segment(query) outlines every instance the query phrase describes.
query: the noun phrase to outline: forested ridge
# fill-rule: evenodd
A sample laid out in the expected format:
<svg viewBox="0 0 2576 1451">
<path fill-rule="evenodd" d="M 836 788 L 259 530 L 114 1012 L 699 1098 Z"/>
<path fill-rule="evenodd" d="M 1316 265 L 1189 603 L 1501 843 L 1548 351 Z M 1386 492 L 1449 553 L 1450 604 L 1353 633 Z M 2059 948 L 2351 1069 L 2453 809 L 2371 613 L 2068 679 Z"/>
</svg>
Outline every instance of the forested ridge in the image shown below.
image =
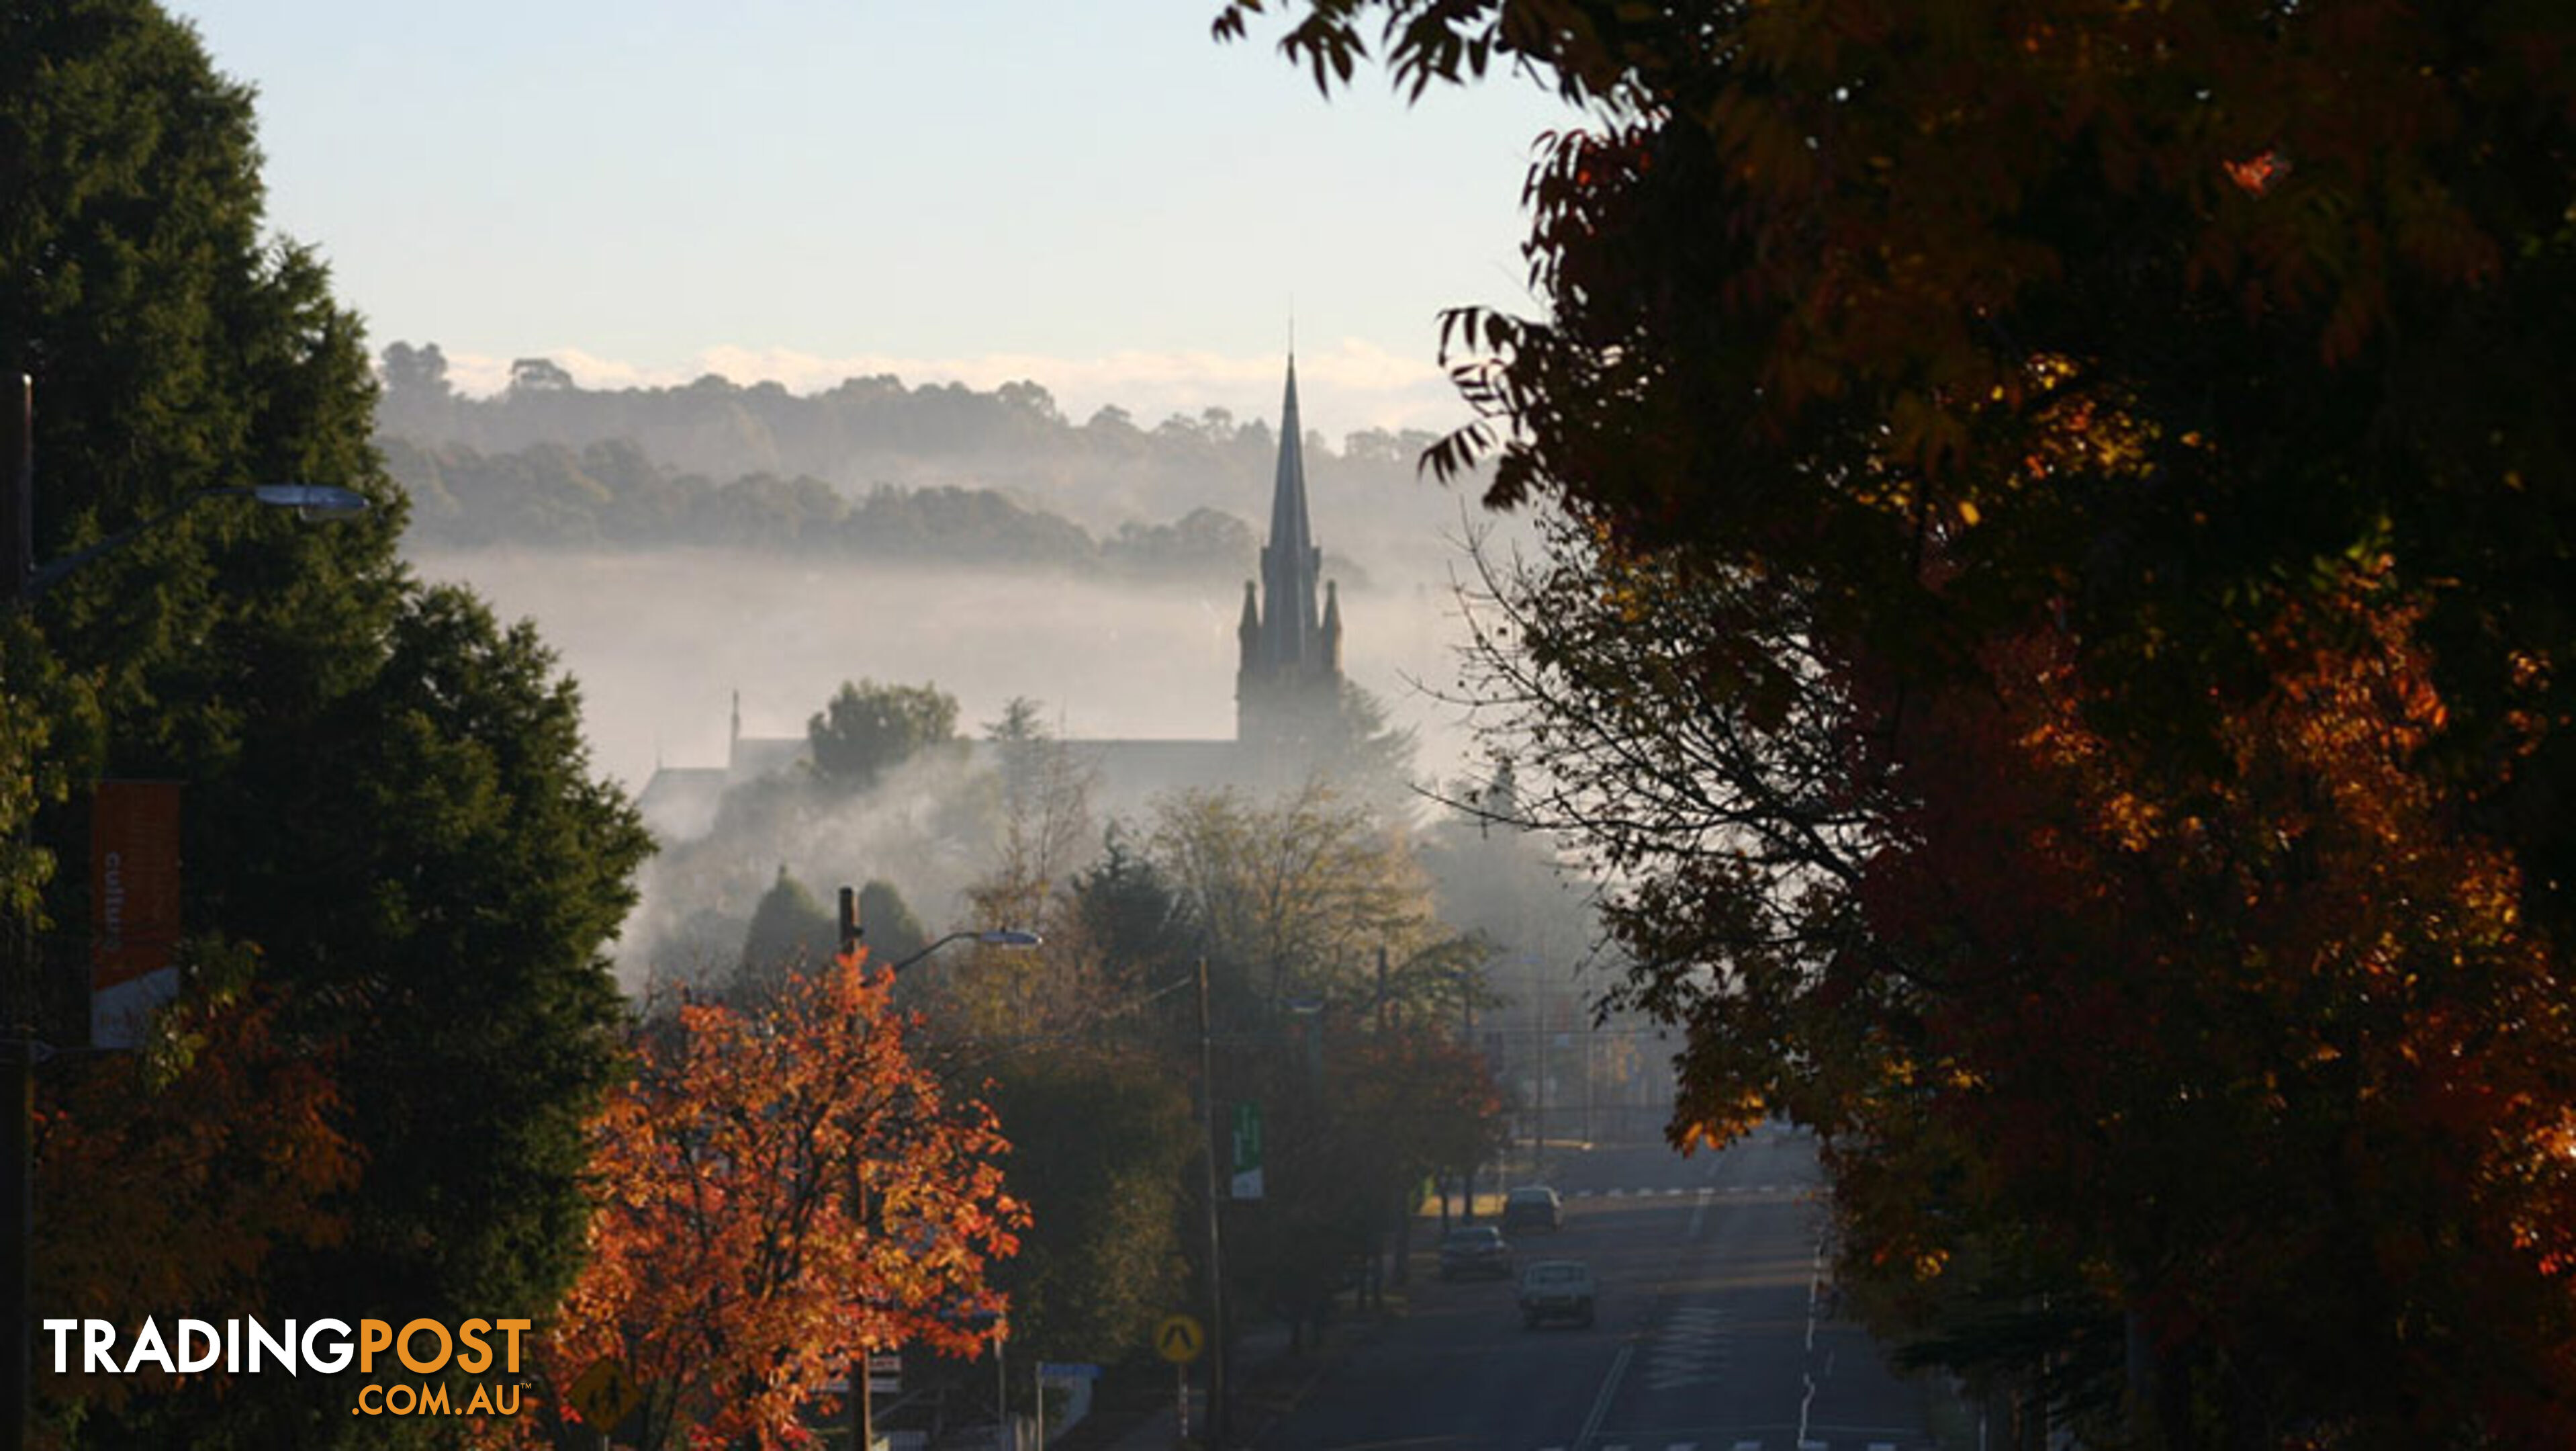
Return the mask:
<svg viewBox="0 0 2576 1451">
<path fill-rule="evenodd" d="M 486 398 L 456 392 L 437 344 L 392 343 L 382 351 L 377 444 L 414 499 L 413 537 L 434 546 L 647 547 L 715 545 L 886 559 L 1033 564 L 1163 578 L 1236 578 L 1249 568 L 1259 537 L 1247 519 L 1265 510 L 1280 440 L 1271 424 L 1214 407 L 1145 427 L 1114 405 L 1075 423 L 1038 382 L 1011 382 L 989 391 L 875 375 L 812 394 L 709 375 L 682 387 L 588 389 L 548 359 L 520 359 L 508 387 Z M 1426 538 L 1456 514 L 1451 495 L 1416 477 L 1428 432 L 1348 431 L 1337 450 L 1313 430 L 1302 440 L 1310 488 L 1337 541 L 1376 534 L 1387 524 Z"/>
<path fill-rule="evenodd" d="M 1249 523 L 1229 512 L 1200 506 L 1164 524 L 1127 523 L 1102 534 L 996 489 L 941 485 L 913 489 L 879 483 L 856 498 L 813 477 L 753 473 L 719 481 L 695 474 L 673 474 L 623 438 L 579 447 L 545 442 L 507 453 L 485 454 L 464 445 L 424 446 L 402 438 L 380 439 L 390 473 L 405 485 L 415 506 L 410 537 L 417 543 L 464 548 L 511 545 L 556 548 L 727 547 L 886 562 L 1004 563 L 1162 579 L 1237 579 L 1252 570 L 1258 542 Z"/>
</svg>

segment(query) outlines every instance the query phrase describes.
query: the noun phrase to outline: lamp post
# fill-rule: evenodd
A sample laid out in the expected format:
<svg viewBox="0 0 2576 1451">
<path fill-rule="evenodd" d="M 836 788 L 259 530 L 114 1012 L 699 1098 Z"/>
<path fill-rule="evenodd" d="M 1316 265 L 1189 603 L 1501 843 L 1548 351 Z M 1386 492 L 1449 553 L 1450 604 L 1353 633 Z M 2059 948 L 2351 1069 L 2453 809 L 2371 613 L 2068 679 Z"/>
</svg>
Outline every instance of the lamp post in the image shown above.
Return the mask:
<svg viewBox="0 0 2576 1451">
<path fill-rule="evenodd" d="M 0 1085 L 0 1275 L 0 1404 L 12 1408 L 0 1417 L 0 1451 L 22 1451 L 32 1413 L 32 1348 L 31 1244 L 34 1224 L 32 1146 L 34 1067 L 53 1050 L 38 1038 L 38 971 L 31 924 L 13 917 L 0 946 L 8 955 L 7 1005 L 0 1015 L 0 1053 L 6 1054 L 5 1079 Z M 0 474 L 0 597 L 11 610 L 27 610 L 52 587 L 87 565 L 215 498 L 246 498 L 264 506 L 293 508 L 306 517 L 348 517 L 368 510 L 365 496 L 334 486 L 293 483 L 209 487 L 188 493 L 174 506 L 41 567 L 34 562 L 33 518 L 34 474 L 32 376 L 19 374 L 15 406 L 7 411 L 17 442 L 12 465 Z"/>
<path fill-rule="evenodd" d="M 1207 1446 L 1222 1449 L 1229 1433 L 1226 1325 L 1219 1185 L 1216 1157 L 1217 1098 L 1212 1066 L 1212 1044 L 1208 970 L 1204 955 L 1196 963 L 1197 1016 L 1200 1083 L 1203 1117 L 1203 1151 L 1210 1318 L 1206 1333 L 1210 1361 L 1207 1412 Z"/>
<path fill-rule="evenodd" d="M 1042 935 L 1020 929 L 955 930 L 890 965 L 886 970 L 890 978 L 953 943 L 972 940 L 982 945 L 1023 950 L 1043 945 Z M 852 1451 L 873 1451 L 873 1395 L 868 1366 L 871 1347 L 860 1345 L 848 1374 L 853 1388 L 850 1400 Z M 846 886 L 839 889 L 839 962 L 854 966 L 864 930 L 858 916 L 856 889 Z M 997 1422 L 1008 1426 L 1007 1383 L 1000 1378 L 999 1361 L 1001 1342 L 997 1334 L 994 1344 L 997 1361 Z M 856 1180 L 862 1219 L 867 1215 L 864 1179 Z"/>
</svg>

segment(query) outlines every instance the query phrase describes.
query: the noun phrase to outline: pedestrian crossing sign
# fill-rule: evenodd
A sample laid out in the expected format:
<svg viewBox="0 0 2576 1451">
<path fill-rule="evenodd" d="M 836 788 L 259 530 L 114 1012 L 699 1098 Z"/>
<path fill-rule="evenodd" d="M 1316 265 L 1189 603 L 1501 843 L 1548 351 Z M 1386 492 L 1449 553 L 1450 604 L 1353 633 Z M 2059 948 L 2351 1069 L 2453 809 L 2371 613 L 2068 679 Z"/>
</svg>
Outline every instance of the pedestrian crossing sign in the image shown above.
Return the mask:
<svg viewBox="0 0 2576 1451">
<path fill-rule="evenodd" d="M 1155 1349 L 1162 1359 L 1177 1364 L 1186 1364 L 1198 1358 L 1204 1346 L 1205 1336 L 1202 1326 L 1191 1316 L 1184 1314 L 1171 1314 L 1162 1319 L 1155 1333 Z"/>
<path fill-rule="evenodd" d="M 614 1358 L 604 1357 L 596 1361 L 573 1383 L 569 1399 L 585 1424 L 604 1434 L 625 1418 L 640 1401 L 643 1390 Z"/>
</svg>

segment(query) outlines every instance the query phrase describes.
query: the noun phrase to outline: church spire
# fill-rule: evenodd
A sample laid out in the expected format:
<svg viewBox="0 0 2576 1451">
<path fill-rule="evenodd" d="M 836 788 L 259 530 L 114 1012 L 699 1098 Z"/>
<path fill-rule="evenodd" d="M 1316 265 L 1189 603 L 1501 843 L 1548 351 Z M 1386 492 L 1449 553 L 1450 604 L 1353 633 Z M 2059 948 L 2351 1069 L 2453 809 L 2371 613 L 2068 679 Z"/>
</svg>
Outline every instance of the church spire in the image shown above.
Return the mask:
<svg viewBox="0 0 2576 1451">
<path fill-rule="evenodd" d="M 1302 457 L 1302 436 L 1292 352 L 1288 360 L 1281 419 L 1281 432 L 1269 536 L 1262 553 L 1264 644 L 1273 662 L 1301 661 L 1310 654 L 1320 632 L 1319 605 L 1320 550 L 1313 543 Z"/>
<path fill-rule="evenodd" d="M 1320 552 L 1312 534 L 1303 464 L 1303 438 L 1292 351 L 1288 357 L 1269 533 L 1261 552 L 1257 607 L 1253 584 L 1247 581 L 1245 607 L 1239 630 L 1242 652 L 1238 684 L 1238 736 L 1244 740 L 1311 737 L 1339 699 L 1341 624 L 1337 598 L 1325 609 Z"/>
</svg>

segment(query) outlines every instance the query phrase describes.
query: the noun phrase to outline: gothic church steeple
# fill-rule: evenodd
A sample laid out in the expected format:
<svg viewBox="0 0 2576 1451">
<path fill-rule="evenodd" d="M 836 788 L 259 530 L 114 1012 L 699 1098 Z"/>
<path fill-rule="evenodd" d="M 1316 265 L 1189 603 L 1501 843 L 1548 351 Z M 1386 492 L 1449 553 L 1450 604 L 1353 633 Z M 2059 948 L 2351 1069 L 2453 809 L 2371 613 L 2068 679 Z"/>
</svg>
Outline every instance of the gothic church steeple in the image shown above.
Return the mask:
<svg viewBox="0 0 2576 1451">
<path fill-rule="evenodd" d="M 1261 553 L 1258 601 L 1249 580 L 1240 630 L 1241 660 L 1238 678 L 1238 741 L 1280 743 L 1315 738 L 1339 710 L 1341 623 L 1337 597 L 1326 609 L 1320 596 L 1337 593 L 1321 580 L 1321 550 L 1313 541 L 1303 464 L 1302 434 L 1292 353 L 1288 361 L 1269 533 Z"/>
</svg>

